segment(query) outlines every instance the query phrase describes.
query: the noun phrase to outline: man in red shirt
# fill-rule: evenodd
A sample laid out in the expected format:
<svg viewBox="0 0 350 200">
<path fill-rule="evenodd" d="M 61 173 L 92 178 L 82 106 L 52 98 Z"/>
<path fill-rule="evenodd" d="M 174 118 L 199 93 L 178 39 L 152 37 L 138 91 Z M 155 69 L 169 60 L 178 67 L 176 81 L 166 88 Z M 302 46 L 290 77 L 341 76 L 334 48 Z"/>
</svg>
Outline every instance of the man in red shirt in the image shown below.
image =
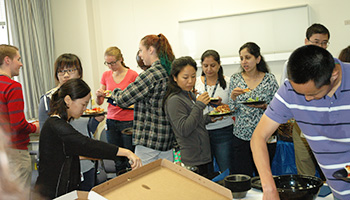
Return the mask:
<svg viewBox="0 0 350 200">
<path fill-rule="evenodd" d="M 18 48 L 10 45 L 0 45 L 0 123 L 1 127 L 7 134 L 10 148 L 8 150 L 9 163 L 13 178 L 24 187 L 30 188 L 32 167 L 31 160 L 28 150 L 29 136 L 30 133 L 39 133 L 39 122 L 29 123 L 27 122 L 24 115 L 24 102 L 21 84 L 11 79 L 19 75 L 19 71 L 22 66 L 21 59 Z"/>
</svg>

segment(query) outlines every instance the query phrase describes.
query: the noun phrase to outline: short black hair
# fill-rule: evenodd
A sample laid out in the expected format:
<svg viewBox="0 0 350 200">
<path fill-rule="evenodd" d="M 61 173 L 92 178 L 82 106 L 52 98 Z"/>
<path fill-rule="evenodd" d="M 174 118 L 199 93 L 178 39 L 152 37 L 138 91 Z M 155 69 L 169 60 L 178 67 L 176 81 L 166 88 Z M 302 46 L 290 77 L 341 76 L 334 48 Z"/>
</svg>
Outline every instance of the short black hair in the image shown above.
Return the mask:
<svg viewBox="0 0 350 200">
<path fill-rule="evenodd" d="M 334 57 L 326 50 L 320 47 L 313 45 L 305 45 L 295 50 L 291 55 L 288 61 L 287 68 L 288 79 L 293 82 L 298 84 L 302 84 L 306 83 L 310 81 L 314 81 L 316 88 L 319 88 L 325 85 L 329 85 L 331 76 L 333 71 L 335 67 Z"/>
<path fill-rule="evenodd" d="M 308 40 L 313 36 L 311 35 L 318 34 L 327 34 L 328 36 L 328 41 L 330 37 L 330 33 L 329 31 L 324 25 L 316 23 L 312 24 L 307 30 L 306 33 L 306 37 Z"/>
</svg>

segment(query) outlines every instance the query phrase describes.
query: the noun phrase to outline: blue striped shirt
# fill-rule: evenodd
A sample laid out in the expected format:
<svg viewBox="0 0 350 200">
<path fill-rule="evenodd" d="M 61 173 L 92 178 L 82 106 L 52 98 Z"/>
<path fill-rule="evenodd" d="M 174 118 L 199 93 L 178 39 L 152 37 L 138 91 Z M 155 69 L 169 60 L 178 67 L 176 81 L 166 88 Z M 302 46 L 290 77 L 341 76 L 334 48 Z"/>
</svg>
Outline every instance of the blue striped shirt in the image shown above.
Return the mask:
<svg viewBox="0 0 350 200">
<path fill-rule="evenodd" d="M 289 119 L 294 117 L 300 127 L 306 138 L 321 168 L 327 179 L 327 181 L 332 190 L 335 197 L 341 199 L 350 199 L 350 183 L 340 180 L 335 179 L 332 175 L 334 172 L 345 167 L 345 165 L 350 165 L 350 64 L 342 63 L 337 60 L 341 66 L 342 72 L 342 77 L 341 84 L 332 97 L 326 96 L 318 100 L 306 101 L 305 96 L 296 93 L 288 80 L 278 90 L 265 113 L 269 118 L 279 123 L 284 123 Z"/>
</svg>

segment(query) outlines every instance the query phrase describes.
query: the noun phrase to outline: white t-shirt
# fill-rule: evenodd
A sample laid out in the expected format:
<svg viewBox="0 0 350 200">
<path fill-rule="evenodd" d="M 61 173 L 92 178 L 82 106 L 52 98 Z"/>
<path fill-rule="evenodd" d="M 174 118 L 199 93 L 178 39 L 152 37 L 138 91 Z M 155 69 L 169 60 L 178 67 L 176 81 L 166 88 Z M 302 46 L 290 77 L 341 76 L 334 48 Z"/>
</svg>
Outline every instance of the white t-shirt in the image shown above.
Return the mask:
<svg viewBox="0 0 350 200">
<path fill-rule="evenodd" d="M 226 82 L 226 86 L 225 91 L 218 83 L 214 96 L 212 96 L 215 86 L 216 85 L 211 86 L 207 86 L 207 91 L 210 97 L 221 97 L 222 99 L 222 103 L 227 104 L 229 100 L 230 96 L 229 89 L 229 84 L 230 78 L 225 76 L 224 77 Z M 224 116 L 224 119 L 216 121 L 216 122 L 207 124 L 206 126 L 207 130 L 213 130 L 229 126 L 233 124 L 233 121 L 232 116 Z M 196 82 L 195 89 L 199 92 L 205 92 L 205 86 L 201 79 L 201 76 L 197 77 Z M 203 114 L 205 114 L 213 110 L 214 108 L 210 106 L 208 106 L 203 110 Z"/>
</svg>

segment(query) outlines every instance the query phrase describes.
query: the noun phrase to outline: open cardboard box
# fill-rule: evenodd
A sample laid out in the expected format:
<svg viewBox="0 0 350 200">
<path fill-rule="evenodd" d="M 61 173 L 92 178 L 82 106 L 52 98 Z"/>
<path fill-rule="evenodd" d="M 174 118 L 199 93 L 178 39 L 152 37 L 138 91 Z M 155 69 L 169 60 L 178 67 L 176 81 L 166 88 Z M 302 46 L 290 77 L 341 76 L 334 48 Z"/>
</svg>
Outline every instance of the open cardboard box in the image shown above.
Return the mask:
<svg viewBox="0 0 350 200">
<path fill-rule="evenodd" d="M 233 198 L 230 190 L 193 172 L 164 159 L 160 159 L 135 170 L 131 171 L 99 185 L 95 187 L 89 192 L 88 197 L 89 200 L 112 200 L 117 199 L 140 200 L 160 200 L 183 199 L 218 200 L 232 200 Z M 74 191 L 73 193 L 77 196 L 81 191 Z M 61 200 L 66 200 L 69 198 L 58 199 Z"/>
</svg>

